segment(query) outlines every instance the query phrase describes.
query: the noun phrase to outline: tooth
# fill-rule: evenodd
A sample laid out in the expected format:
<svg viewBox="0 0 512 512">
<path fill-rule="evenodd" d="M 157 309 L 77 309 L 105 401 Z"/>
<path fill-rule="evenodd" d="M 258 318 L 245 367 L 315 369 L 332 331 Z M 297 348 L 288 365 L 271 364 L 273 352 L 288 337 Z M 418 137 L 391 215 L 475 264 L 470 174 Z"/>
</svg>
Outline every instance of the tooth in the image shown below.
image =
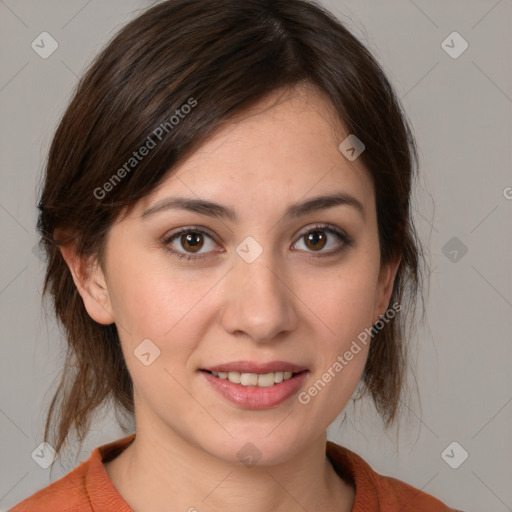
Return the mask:
<svg viewBox="0 0 512 512">
<path fill-rule="evenodd" d="M 268 373 L 266 374 L 261 374 L 258 376 L 257 385 L 261 387 L 268 387 L 273 385 L 274 383 L 274 373 Z"/>
<path fill-rule="evenodd" d="M 258 382 L 258 375 L 254 373 L 242 373 L 240 377 L 240 384 L 244 385 L 245 386 L 257 386 Z"/>
<path fill-rule="evenodd" d="M 228 372 L 227 376 L 228 380 L 234 383 L 240 383 L 241 379 L 241 374 L 238 372 Z"/>
<path fill-rule="evenodd" d="M 283 372 L 284 371 L 271 372 L 264 374 L 248 373 L 232 372 L 210 372 L 215 376 L 221 379 L 246 386 L 270 387 L 274 384 L 277 384 L 289 379 L 293 376 L 293 373 L 289 371 Z"/>
</svg>

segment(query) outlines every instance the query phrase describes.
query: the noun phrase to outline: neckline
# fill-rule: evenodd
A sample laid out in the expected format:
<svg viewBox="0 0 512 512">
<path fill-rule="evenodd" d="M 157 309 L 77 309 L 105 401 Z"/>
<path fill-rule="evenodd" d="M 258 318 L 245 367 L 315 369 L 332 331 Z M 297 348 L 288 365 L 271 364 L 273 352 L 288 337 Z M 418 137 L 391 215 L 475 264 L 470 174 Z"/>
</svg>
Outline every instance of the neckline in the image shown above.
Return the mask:
<svg viewBox="0 0 512 512">
<path fill-rule="evenodd" d="M 91 466 L 86 479 L 86 486 L 95 512 L 115 508 L 117 512 L 133 512 L 118 491 L 109 478 L 103 463 L 111 461 L 121 454 L 135 439 L 136 433 L 132 434 L 96 448 L 91 455 Z M 366 463 L 355 453 L 331 441 L 327 441 L 325 452 L 338 477 L 354 487 L 354 500 L 352 512 L 369 509 L 378 509 L 378 498 L 372 499 L 374 492 L 371 475 L 367 474 Z"/>
</svg>

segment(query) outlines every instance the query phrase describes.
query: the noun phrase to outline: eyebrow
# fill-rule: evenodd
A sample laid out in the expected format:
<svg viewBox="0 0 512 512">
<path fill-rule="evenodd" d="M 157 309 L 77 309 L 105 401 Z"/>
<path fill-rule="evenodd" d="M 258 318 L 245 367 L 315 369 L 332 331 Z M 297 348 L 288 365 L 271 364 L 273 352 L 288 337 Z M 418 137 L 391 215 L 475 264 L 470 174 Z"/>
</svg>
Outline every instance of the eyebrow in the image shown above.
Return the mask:
<svg viewBox="0 0 512 512">
<path fill-rule="evenodd" d="M 169 197 L 161 200 L 151 207 L 142 213 L 141 218 L 145 219 L 154 214 L 168 210 L 173 209 L 189 211 L 207 216 L 227 219 L 235 223 L 239 220 L 235 211 L 230 207 L 202 199 L 198 199 L 182 197 Z M 294 219 L 310 213 L 342 205 L 354 207 L 366 220 L 366 214 L 364 206 L 358 199 L 347 193 L 343 192 L 315 197 L 305 201 L 291 205 L 286 211 L 283 217 L 286 220 Z"/>
</svg>

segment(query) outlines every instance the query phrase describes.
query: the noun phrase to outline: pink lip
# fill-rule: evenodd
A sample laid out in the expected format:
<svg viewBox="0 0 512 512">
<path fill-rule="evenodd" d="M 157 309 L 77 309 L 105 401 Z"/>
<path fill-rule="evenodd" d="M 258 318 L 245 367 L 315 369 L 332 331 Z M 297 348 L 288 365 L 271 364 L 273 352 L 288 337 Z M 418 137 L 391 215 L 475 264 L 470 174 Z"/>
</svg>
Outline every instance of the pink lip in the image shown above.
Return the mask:
<svg viewBox="0 0 512 512">
<path fill-rule="evenodd" d="M 290 371 L 294 373 L 298 373 L 307 369 L 306 367 L 283 361 L 273 361 L 266 363 L 259 363 L 248 361 L 236 361 L 205 368 L 201 369 L 213 372 L 227 372 L 234 371 L 242 373 L 255 373 L 262 374 L 281 371 Z"/>
<path fill-rule="evenodd" d="M 278 384 L 268 387 L 246 386 L 239 384 L 233 383 L 227 380 L 216 377 L 207 371 L 201 371 L 211 386 L 233 404 L 246 409 L 258 410 L 271 408 L 279 405 L 292 396 L 296 394 L 309 374 L 307 370 L 295 375 L 291 378 Z M 252 371 L 246 373 L 264 373 Z M 228 366 L 222 366 L 223 369 Z M 250 368 L 254 368 L 253 364 Z"/>
</svg>

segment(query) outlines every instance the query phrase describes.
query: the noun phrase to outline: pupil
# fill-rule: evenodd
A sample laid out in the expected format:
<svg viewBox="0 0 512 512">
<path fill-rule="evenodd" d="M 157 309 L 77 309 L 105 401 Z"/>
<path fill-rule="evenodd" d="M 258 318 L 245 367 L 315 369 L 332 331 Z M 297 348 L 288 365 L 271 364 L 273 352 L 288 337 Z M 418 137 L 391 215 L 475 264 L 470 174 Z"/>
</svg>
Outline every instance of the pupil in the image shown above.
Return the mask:
<svg viewBox="0 0 512 512">
<path fill-rule="evenodd" d="M 313 246 L 317 244 L 321 241 L 323 241 L 324 243 L 319 247 L 320 249 L 325 245 L 325 237 L 322 232 L 318 231 L 317 231 L 310 233 L 308 236 L 308 242 L 310 242 Z"/>
<path fill-rule="evenodd" d="M 197 234 L 188 234 L 185 236 L 186 244 L 187 245 L 196 250 L 200 249 L 202 244 L 201 243 L 199 239 L 200 235 L 196 233 Z"/>
</svg>

